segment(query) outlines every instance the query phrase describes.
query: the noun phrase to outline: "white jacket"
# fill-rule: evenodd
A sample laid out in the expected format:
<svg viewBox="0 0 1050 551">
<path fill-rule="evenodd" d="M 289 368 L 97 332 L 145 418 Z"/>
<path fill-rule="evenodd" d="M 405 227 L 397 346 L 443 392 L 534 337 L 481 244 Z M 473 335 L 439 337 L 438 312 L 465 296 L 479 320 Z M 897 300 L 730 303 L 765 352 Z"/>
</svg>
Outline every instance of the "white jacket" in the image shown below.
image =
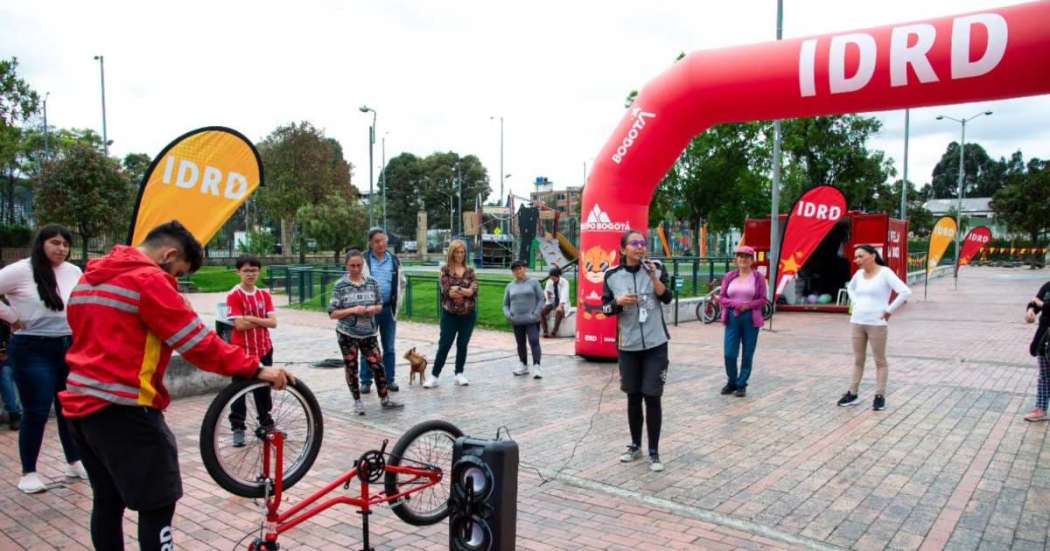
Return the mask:
<svg viewBox="0 0 1050 551">
<path fill-rule="evenodd" d="M 559 299 L 560 303 L 564 304 L 567 312 L 570 307 L 569 294 L 570 285 L 563 275 L 559 280 L 558 285 Z M 550 305 L 554 303 L 554 280 L 549 278 L 545 286 L 545 304 Z"/>
</svg>

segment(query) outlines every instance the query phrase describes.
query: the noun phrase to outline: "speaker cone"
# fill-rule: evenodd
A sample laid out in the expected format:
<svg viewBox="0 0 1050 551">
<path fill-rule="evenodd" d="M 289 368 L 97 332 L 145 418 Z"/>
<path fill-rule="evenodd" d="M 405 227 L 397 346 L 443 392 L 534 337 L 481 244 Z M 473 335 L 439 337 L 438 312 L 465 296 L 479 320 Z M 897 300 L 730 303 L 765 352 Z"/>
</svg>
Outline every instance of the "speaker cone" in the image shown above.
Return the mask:
<svg viewBox="0 0 1050 551">
<path fill-rule="evenodd" d="M 485 520 L 477 516 L 459 515 L 453 517 L 451 531 L 456 549 L 467 551 L 486 551 L 492 549 L 492 536 L 489 526 Z"/>
</svg>

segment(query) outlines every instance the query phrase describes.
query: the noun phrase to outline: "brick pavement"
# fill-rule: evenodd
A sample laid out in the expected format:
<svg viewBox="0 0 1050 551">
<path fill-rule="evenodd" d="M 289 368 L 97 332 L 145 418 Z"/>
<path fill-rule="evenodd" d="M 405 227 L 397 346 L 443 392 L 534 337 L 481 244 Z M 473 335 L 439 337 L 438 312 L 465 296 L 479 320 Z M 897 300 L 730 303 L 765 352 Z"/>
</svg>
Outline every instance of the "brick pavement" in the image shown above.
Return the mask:
<svg viewBox="0 0 1050 551">
<path fill-rule="evenodd" d="M 275 356 L 315 389 L 326 415 L 325 444 L 312 473 L 290 492 L 292 502 L 337 477 L 359 454 L 426 418 L 446 418 L 473 435 L 492 435 L 504 425 L 521 446 L 518 545 L 524 549 L 943 549 L 1047 549 L 1050 526 L 1050 452 L 1046 442 L 1047 423 L 1029 424 L 1020 418 L 1032 407 L 1037 372 L 1026 348 L 1034 327 L 1021 322 L 1022 306 L 1048 275 L 1043 271 L 970 268 L 954 292 L 950 279 L 931 282 L 929 302 L 920 293 L 892 319 L 889 350 L 891 368 L 887 412 L 872 412 L 873 372 L 863 381 L 861 408 L 839 408 L 833 405 L 848 383 L 852 363 L 847 317 L 839 315 L 781 314 L 773 332 L 763 331 L 747 399 L 718 395 L 723 379 L 720 326 L 691 323 L 672 328 L 671 366 L 666 394 L 661 454 L 667 470 L 651 474 L 643 463 L 621 464 L 615 459 L 627 440 L 624 397 L 616 385 L 615 364 L 586 363 L 572 356 L 572 341 L 544 341 L 545 380 L 514 378 L 508 373 L 516 362 L 510 333 L 476 331 L 468 361 L 469 387 L 409 388 L 404 368 L 398 375 L 406 410 L 391 414 L 379 412 L 374 395 L 365 398 L 370 414 L 362 419 L 349 414 L 351 401 L 340 371 L 312 369 L 306 363 L 338 355 L 329 321 L 320 314 L 281 309 Z M 80 549 L 88 543 L 90 487 L 79 482 L 31 497 L 18 492 L 17 438 L 10 432 L 0 436 L 0 549 Z M 218 490 L 201 466 L 197 445 L 199 424 L 211 396 L 176 401 L 166 415 L 179 441 L 187 496 L 179 504 L 176 520 L 179 544 L 186 549 L 228 549 L 259 520 L 251 503 Z M 359 517 L 348 509 L 334 508 L 281 538 L 287 549 L 352 549 L 359 544 Z M 447 524 L 415 529 L 382 509 L 372 522 L 373 543 L 384 549 L 441 549 L 447 546 Z M 405 323 L 399 326 L 399 349 L 414 346 L 433 359 L 437 334 L 433 326 Z M 42 474 L 57 480 L 63 460 L 51 423 L 40 463 Z M 214 312 L 215 295 L 190 296 L 200 312 Z M 129 546 L 134 546 L 134 518 L 125 520 Z"/>
</svg>

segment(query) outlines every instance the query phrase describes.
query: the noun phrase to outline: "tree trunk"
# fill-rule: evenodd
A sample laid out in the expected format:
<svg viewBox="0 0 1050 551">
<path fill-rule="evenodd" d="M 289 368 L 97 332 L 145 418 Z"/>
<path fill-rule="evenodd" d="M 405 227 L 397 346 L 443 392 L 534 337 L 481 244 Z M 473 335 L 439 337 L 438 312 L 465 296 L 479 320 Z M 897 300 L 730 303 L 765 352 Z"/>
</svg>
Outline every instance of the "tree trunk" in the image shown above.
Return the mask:
<svg viewBox="0 0 1050 551">
<path fill-rule="evenodd" d="M 280 256 L 290 256 L 291 247 L 290 246 L 291 241 L 290 222 L 287 218 L 282 217 L 280 224 Z"/>
<path fill-rule="evenodd" d="M 701 230 L 702 226 L 701 224 L 702 218 L 698 217 L 691 221 L 693 232 L 693 256 L 701 256 L 702 249 L 700 242 Z"/>
<path fill-rule="evenodd" d="M 82 245 L 82 261 L 81 268 L 86 267 L 88 260 L 88 237 L 82 233 L 81 235 Z"/>
</svg>

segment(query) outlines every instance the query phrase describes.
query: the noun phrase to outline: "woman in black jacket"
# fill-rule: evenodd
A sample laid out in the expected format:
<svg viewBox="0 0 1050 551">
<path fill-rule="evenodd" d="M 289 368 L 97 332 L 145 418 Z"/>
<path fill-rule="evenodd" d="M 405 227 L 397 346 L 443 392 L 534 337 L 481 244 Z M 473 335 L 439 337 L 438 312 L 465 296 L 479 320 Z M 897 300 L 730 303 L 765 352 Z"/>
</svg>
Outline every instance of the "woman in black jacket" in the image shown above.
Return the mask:
<svg viewBox="0 0 1050 551">
<path fill-rule="evenodd" d="M 1035 409 L 1025 416 L 1025 420 L 1033 422 L 1048 420 L 1047 413 L 1047 407 L 1050 400 L 1050 365 L 1047 358 L 1047 330 L 1050 325 L 1050 308 L 1046 308 L 1046 303 L 1050 301 L 1050 281 L 1041 287 L 1037 296 L 1028 303 L 1024 319 L 1028 323 L 1032 323 L 1039 317 L 1038 328 L 1030 345 L 1030 354 L 1036 357 L 1039 365 L 1039 372 L 1036 405 Z"/>
</svg>

